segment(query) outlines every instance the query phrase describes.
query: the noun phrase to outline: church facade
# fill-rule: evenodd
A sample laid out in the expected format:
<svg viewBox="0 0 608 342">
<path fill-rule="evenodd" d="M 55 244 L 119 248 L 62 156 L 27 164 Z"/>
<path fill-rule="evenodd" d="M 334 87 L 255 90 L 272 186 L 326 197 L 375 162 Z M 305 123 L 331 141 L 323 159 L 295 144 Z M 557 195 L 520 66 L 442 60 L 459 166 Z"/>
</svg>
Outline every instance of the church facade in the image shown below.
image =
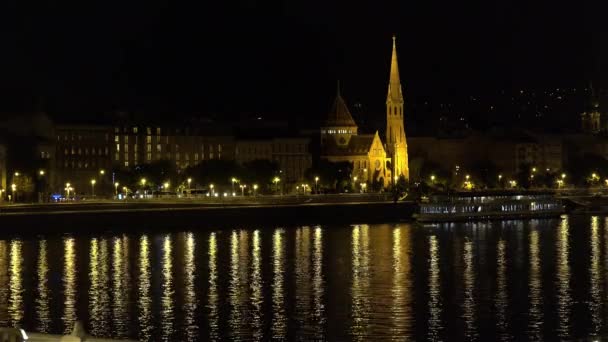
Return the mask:
<svg viewBox="0 0 608 342">
<path fill-rule="evenodd" d="M 409 180 L 409 173 L 407 145 L 404 127 L 404 102 L 398 68 L 395 36 L 393 39 L 393 46 L 388 91 L 386 102 L 386 134 L 383 142 L 378 131 L 373 134 L 359 134 L 357 125 L 353 118 L 339 90 L 329 113 L 321 128 L 321 158 L 333 162 L 350 162 L 353 166 L 353 172 L 352 176 L 363 182 L 380 183 L 387 186 L 402 176 Z"/>
</svg>

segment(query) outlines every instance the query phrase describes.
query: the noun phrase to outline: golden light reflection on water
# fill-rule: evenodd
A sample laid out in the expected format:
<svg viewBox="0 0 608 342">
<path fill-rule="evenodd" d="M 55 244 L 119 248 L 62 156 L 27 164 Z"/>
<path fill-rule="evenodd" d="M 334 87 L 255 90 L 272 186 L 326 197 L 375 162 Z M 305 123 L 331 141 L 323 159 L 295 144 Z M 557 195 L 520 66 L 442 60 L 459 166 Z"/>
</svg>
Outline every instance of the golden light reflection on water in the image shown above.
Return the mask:
<svg viewBox="0 0 608 342">
<path fill-rule="evenodd" d="M 558 329 L 557 327 L 558 337 L 566 339 L 569 337 L 570 325 L 570 314 L 572 302 L 570 291 L 570 282 L 571 274 L 569 264 L 569 225 L 568 218 L 563 218 L 557 231 L 556 248 L 556 275 L 557 297 Z"/>
<path fill-rule="evenodd" d="M 64 270 L 63 274 L 64 296 L 64 310 L 62 319 L 64 328 L 63 333 L 68 334 L 73 330 L 74 323 L 77 319 L 76 314 L 76 286 L 77 276 L 76 261 L 75 242 L 74 238 L 66 237 L 64 240 Z"/>
<path fill-rule="evenodd" d="M 440 260 L 439 253 L 439 244 L 435 235 L 431 235 L 429 238 L 429 301 L 428 305 L 429 307 L 428 334 L 428 340 L 434 341 L 439 340 L 442 328 L 441 316 L 442 314 L 442 307 L 440 275 L 440 271 L 439 264 Z"/>
<path fill-rule="evenodd" d="M 9 314 L 10 326 L 16 327 L 20 325 L 23 318 L 23 284 L 22 274 L 23 268 L 22 243 L 20 240 L 13 240 L 10 244 L 10 254 L 9 277 L 9 290 L 10 294 L 9 301 L 9 306 L 8 310 Z"/>
<path fill-rule="evenodd" d="M 219 337 L 219 322 L 218 307 L 217 262 L 217 246 L 216 233 L 212 232 L 209 237 L 209 246 L 208 250 L 209 262 L 209 284 L 208 301 L 207 308 L 208 306 L 209 336 L 210 340 L 217 340 Z"/>
<path fill-rule="evenodd" d="M 596 336 L 600 334 L 602 326 L 602 303 L 600 265 L 600 249 L 599 226 L 599 218 L 593 215 L 591 225 L 591 234 L 590 238 L 591 250 L 589 271 L 590 275 L 590 288 L 591 302 L 589 303 L 590 315 L 591 313 L 592 329 L 591 334 Z"/>
<path fill-rule="evenodd" d="M 463 316 L 465 321 L 465 338 L 470 341 L 477 338 L 476 322 L 475 307 L 476 306 L 475 299 L 475 276 L 473 246 L 473 241 L 465 241 L 464 246 L 464 254 L 463 258 L 464 264 L 464 275 L 463 273 L 464 289 Z"/>
<path fill-rule="evenodd" d="M 138 296 L 138 307 L 139 313 L 138 317 L 139 327 L 139 339 L 143 341 L 147 341 L 151 339 L 152 322 L 151 307 L 152 303 L 150 291 L 151 285 L 150 279 L 151 275 L 150 264 L 150 244 L 147 235 L 141 235 L 139 243 L 139 273 Z"/>
<path fill-rule="evenodd" d="M 263 286 L 263 282 L 261 270 L 261 246 L 260 231 L 256 229 L 253 233 L 252 250 L 252 267 L 250 287 L 251 293 L 251 303 L 253 307 L 252 318 L 253 340 L 261 340 L 263 336 L 263 320 L 264 322 L 263 309 L 264 299 L 262 290 Z"/>
<path fill-rule="evenodd" d="M 497 287 L 495 301 L 496 314 L 497 318 L 497 329 L 500 335 L 501 340 L 509 340 L 508 329 L 507 312 L 508 304 L 507 277 L 506 243 L 504 239 L 500 239 L 497 244 L 497 261 L 496 259 Z"/>
<path fill-rule="evenodd" d="M 229 292 L 230 314 L 229 322 L 231 331 L 234 333 L 238 332 L 241 322 L 241 312 L 239 306 L 239 293 L 241 285 L 240 281 L 239 264 L 239 239 L 237 231 L 232 231 L 231 236 L 231 241 L 230 246 L 231 250 L 230 257 L 230 275 Z"/>
<path fill-rule="evenodd" d="M 529 304 L 528 327 L 529 336 L 534 340 L 542 340 L 542 327 L 543 323 L 542 318 L 543 315 L 542 310 L 542 290 L 541 267 L 541 263 L 539 247 L 539 233 L 536 227 L 532 227 L 529 234 Z"/>
<path fill-rule="evenodd" d="M 195 283 L 196 272 L 195 257 L 195 249 L 196 249 L 194 237 L 192 233 L 187 233 L 185 241 L 184 260 L 184 277 L 185 275 L 184 284 L 185 287 L 184 292 L 184 301 L 185 321 L 186 337 L 188 341 L 193 341 L 197 340 L 198 330 L 198 325 L 195 318 L 196 309 L 198 305 L 196 296 Z"/>
<path fill-rule="evenodd" d="M 89 278 L 91 283 L 89 291 L 89 305 L 91 333 L 95 336 L 104 336 L 105 329 L 103 327 L 104 322 L 99 319 L 102 317 L 101 310 L 100 276 L 99 257 L 100 259 L 99 243 L 97 238 L 92 238 L 90 246 L 90 258 L 89 269 L 90 267 Z"/>
<path fill-rule="evenodd" d="M 171 237 L 168 233 L 163 240 L 162 276 L 161 314 L 161 324 L 162 332 L 161 336 L 163 340 L 170 340 L 174 332 L 174 312 L 173 295 L 174 293 L 172 268 L 173 270 L 172 242 Z"/>
<path fill-rule="evenodd" d="M 296 230 L 295 243 L 295 269 L 296 287 L 295 291 L 296 311 L 296 319 L 299 325 L 304 331 L 299 330 L 298 334 L 309 333 L 308 319 L 311 314 L 311 285 L 310 278 L 311 270 L 310 227 L 303 227 Z"/>
<path fill-rule="evenodd" d="M 113 326 L 117 337 L 126 337 L 128 332 L 128 323 L 127 305 L 128 301 L 126 289 L 128 285 L 125 278 L 129 271 L 126 269 L 127 259 L 125 259 L 125 247 L 121 238 L 115 237 L 113 240 L 112 273 L 113 272 L 112 278 L 113 296 L 112 306 L 113 320 Z"/>
<path fill-rule="evenodd" d="M 325 314 L 325 308 L 323 303 L 324 297 L 324 291 L 325 283 L 323 277 L 323 233 L 321 227 L 316 227 L 314 231 L 314 241 L 313 245 L 314 249 L 313 254 L 313 283 L 314 303 L 313 301 L 314 309 L 314 322 L 315 324 L 314 339 L 321 339 L 323 335 L 323 331 L 326 319 Z"/>
<path fill-rule="evenodd" d="M 8 251 L 7 244 L 5 240 L 0 240 L 0 326 L 8 326 L 8 319 L 7 314 L 9 313 L 5 309 L 8 305 L 8 296 L 9 292 L 8 279 Z"/>
<path fill-rule="evenodd" d="M 40 240 L 38 249 L 37 272 L 37 286 L 36 309 L 36 316 L 37 322 L 36 331 L 43 333 L 45 332 L 49 332 L 51 320 L 51 315 L 49 305 L 50 298 L 49 296 L 48 279 L 49 265 L 48 267 L 47 244 L 47 240 Z"/>
<path fill-rule="evenodd" d="M 351 252 L 352 264 L 351 270 L 352 274 L 351 300 L 352 302 L 352 319 L 351 334 L 355 340 L 364 340 L 369 328 L 369 314 L 370 304 L 369 300 L 370 296 L 369 291 L 370 274 L 369 257 L 369 227 L 366 225 L 357 225 L 352 228 L 351 240 L 352 254 Z"/>
<path fill-rule="evenodd" d="M 393 240 L 393 246 L 392 250 L 393 260 L 393 273 L 392 296 L 393 297 L 391 314 L 393 321 L 393 335 L 397 337 L 409 337 L 411 334 L 412 312 L 411 291 L 412 285 L 411 276 L 410 253 L 411 244 L 410 239 L 410 229 L 406 229 L 401 227 L 397 227 L 392 230 Z"/>
<path fill-rule="evenodd" d="M 273 273 L 272 296 L 272 303 L 273 313 L 271 329 L 273 338 L 278 339 L 284 339 L 285 337 L 287 324 L 286 325 L 284 289 L 284 255 L 283 236 L 284 232 L 283 229 L 275 229 L 273 236 Z"/>
</svg>

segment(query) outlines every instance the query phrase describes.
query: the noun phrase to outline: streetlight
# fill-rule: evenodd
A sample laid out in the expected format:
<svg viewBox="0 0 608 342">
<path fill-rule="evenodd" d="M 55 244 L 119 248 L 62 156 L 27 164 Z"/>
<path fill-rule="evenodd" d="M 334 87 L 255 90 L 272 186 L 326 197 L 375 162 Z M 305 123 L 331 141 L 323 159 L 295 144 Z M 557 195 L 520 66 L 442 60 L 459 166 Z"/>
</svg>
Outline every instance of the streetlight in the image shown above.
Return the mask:
<svg viewBox="0 0 608 342">
<path fill-rule="evenodd" d="M 163 185 L 163 188 L 166 190 L 164 191 L 168 191 L 169 186 L 170 184 L 169 182 L 165 182 Z"/>
<path fill-rule="evenodd" d="M 246 187 L 246 185 L 240 185 L 241 190 L 242 192 L 242 196 L 244 196 L 244 190 Z"/>
<path fill-rule="evenodd" d="M 434 185 L 435 179 L 436 178 L 435 175 L 431 175 L 430 179 L 431 179 L 433 185 Z"/>
<path fill-rule="evenodd" d="M 253 185 L 253 191 L 254 189 L 253 195 L 256 196 L 257 188 L 258 190 L 258 185 L 256 184 Z"/>
<path fill-rule="evenodd" d="M 190 189 L 192 180 L 192 178 L 188 178 L 187 181 L 188 185 L 188 189 Z"/>
<path fill-rule="evenodd" d="M 45 171 L 44 170 L 40 170 L 39 173 L 40 176 L 44 176 L 45 175 Z"/>
<path fill-rule="evenodd" d="M 468 173 L 465 177 L 467 181 L 470 179 L 470 175 L 469 177 Z"/>
<path fill-rule="evenodd" d="M 501 181 L 502 177 L 502 176 L 500 173 L 498 176 L 498 180 Z"/>
<path fill-rule="evenodd" d="M 117 198 L 118 194 L 117 189 L 118 189 L 119 183 L 117 182 L 114 183 L 115 189 L 115 195 Z"/>
<path fill-rule="evenodd" d="M 278 189 L 278 183 L 280 182 L 280 178 L 279 177 L 275 177 L 273 178 L 273 182 L 275 185 L 275 191 L 279 190 Z"/>
<path fill-rule="evenodd" d="M 214 184 L 210 184 L 209 186 L 211 190 L 212 196 L 214 193 Z"/>
<path fill-rule="evenodd" d="M 96 183 L 96 180 L 94 179 L 91 180 L 92 193 L 92 197 L 95 197 L 94 191 L 94 187 Z"/>
<path fill-rule="evenodd" d="M 144 194 L 143 196 L 144 198 L 146 193 L 145 189 L 146 179 L 144 178 L 141 179 L 142 190 Z"/>
<path fill-rule="evenodd" d="M 235 187 L 234 189 L 235 184 L 238 180 L 234 177 L 231 178 L 232 188 L 232 192 L 234 193 L 235 191 Z"/>
<path fill-rule="evenodd" d="M 72 189 L 71 185 L 68 181 L 68 183 L 66 183 L 66 188 L 65 186 L 66 194 L 66 199 L 69 200 L 70 196 L 70 192 Z"/>
<path fill-rule="evenodd" d="M 562 179 L 565 179 L 566 178 L 566 174 L 564 173 L 562 173 L 561 176 Z"/>
<path fill-rule="evenodd" d="M 361 187 L 363 192 L 365 193 L 366 191 L 367 183 L 361 183 Z"/>
<path fill-rule="evenodd" d="M 317 175 L 314 180 L 315 180 L 315 193 L 318 194 L 318 184 L 319 178 Z"/>
<path fill-rule="evenodd" d="M 101 174 L 99 175 L 105 175 L 105 170 L 103 169 L 101 169 L 99 173 Z"/>
</svg>

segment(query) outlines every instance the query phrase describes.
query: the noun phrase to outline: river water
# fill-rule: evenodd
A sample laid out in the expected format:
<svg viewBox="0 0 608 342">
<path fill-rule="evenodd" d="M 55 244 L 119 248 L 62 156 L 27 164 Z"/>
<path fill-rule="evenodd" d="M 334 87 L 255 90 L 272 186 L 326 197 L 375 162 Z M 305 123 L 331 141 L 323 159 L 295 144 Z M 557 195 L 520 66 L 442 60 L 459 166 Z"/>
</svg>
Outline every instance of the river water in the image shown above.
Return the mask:
<svg viewBox="0 0 608 342">
<path fill-rule="evenodd" d="M 605 334 L 608 326 L 608 217 L 577 216 L 560 219 L 436 225 L 399 224 L 242 228 L 227 230 L 186 230 L 179 232 L 121 233 L 0 237 L 0 326 L 21 326 L 30 331 L 61 333 L 70 331 L 75 320 L 82 320 L 90 333 L 99 336 L 148 340 L 189 341 L 223 339 L 263 340 L 273 337 L 281 339 L 376 340 L 547 340 L 583 338 Z"/>
</svg>

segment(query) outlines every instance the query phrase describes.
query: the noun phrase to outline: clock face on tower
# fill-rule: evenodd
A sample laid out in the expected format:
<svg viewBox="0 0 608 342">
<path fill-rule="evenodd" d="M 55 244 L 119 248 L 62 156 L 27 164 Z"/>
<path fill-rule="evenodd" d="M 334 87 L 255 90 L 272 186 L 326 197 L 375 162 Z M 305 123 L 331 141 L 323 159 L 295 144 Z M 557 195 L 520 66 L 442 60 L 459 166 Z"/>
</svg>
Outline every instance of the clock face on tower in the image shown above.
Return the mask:
<svg viewBox="0 0 608 342">
<path fill-rule="evenodd" d="M 375 167 L 377 171 L 378 169 L 379 171 L 381 164 L 380 160 L 376 160 L 375 163 Z"/>
</svg>

